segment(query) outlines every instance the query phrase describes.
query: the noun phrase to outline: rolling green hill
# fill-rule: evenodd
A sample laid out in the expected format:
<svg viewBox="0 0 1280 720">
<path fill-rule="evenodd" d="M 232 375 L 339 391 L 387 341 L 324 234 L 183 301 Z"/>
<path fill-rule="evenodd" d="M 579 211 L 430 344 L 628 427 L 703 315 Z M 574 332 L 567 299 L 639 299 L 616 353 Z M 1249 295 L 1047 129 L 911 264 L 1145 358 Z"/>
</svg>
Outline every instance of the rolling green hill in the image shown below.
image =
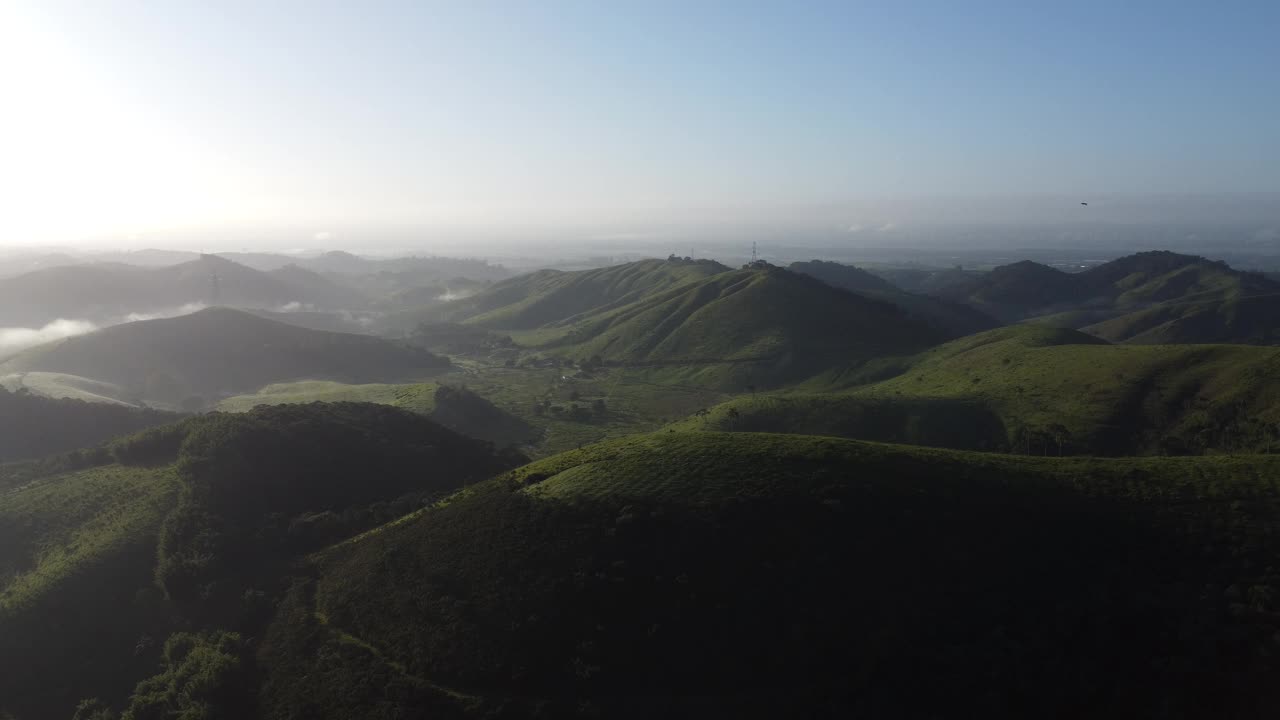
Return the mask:
<svg viewBox="0 0 1280 720">
<path fill-rule="evenodd" d="M 352 385 L 319 380 L 269 385 L 254 394 L 231 397 L 219 403 L 218 409 L 231 412 L 243 412 L 262 405 L 304 404 L 314 402 L 363 402 L 389 405 L 427 416 L 441 425 L 468 437 L 489 441 L 500 447 L 524 445 L 539 438 L 541 431 L 522 419 L 499 408 L 473 391 L 460 387 L 430 383 Z"/>
<path fill-rule="evenodd" d="M 326 379 L 363 383 L 412 379 L 447 366 L 449 361 L 422 350 L 367 336 L 324 332 L 283 324 L 231 309 L 215 308 L 180 317 L 123 324 L 31 349 L 0 364 L 0 375 L 36 371 L 66 373 L 120 386 L 131 396 L 156 406 L 200 409 L 219 397 L 254 390 L 274 382 L 307 379 Z"/>
<path fill-rule="evenodd" d="M 1117 346 L 1075 331 L 1022 324 L 949 342 L 900 364 L 890 379 L 835 393 L 800 393 L 739 398 L 678 424 L 677 428 L 813 433 L 974 449 L 999 449 L 1038 454 L 1197 453 L 1219 451 L 1272 451 L 1280 448 L 1280 390 L 1272 380 L 1280 369 L 1280 350 L 1229 345 Z"/>
<path fill-rule="evenodd" d="M 539 336 L 517 339 L 556 354 L 613 365 L 666 369 L 690 375 L 687 379 L 712 387 L 765 386 L 802 378 L 834 366 L 857 365 L 879 356 L 900 354 L 926 347 L 940 339 L 941 334 L 890 304 L 837 289 L 811 277 L 773 267 L 725 272 L 621 307 L 588 313 L 543 329 Z"/>
<path fill-rule="evenodd" d="M 481 717 L 501 708 L 503 717 L 836 717 L 1220 716 L 1275 707 L 1273 641 L 1278 458 L 1196 458 L 1100 461 L 979 455 L 807 437 L 708 433 L 663 433 L 613 441 L 542 460 L 316 557 L 318 579 L 299 582 L 281 607 L 261 653 L 265 717 Z"/>
<path fill-rule="evenodd" d="M 245 412 L 262 405 L 305 404 L 315 402 L 364 402 L 391 405 L 427 415 L 434 407 L 434 393 L 437 386 L 433 383 L 399 384 L 351 384 L 328 381 L 300 381 L 267 385 L 254 393 L 229 397 L 219 402 L 216 409 L 227 412 Z"/>
<path fill-rule="evenodd" d="M 21 718 L 70 717 L 76 698 L 98 696 L 115 698 L 152 669 L 157 658 L 147 638 L 164 637 L 175 625 L 162 594 L 152 588 L 159 528 L 176 503 L 179 485 L 171 470 L 109 466 L 41 479 L 19 489 L 0 492 L 0 635 L 6 639 L 0 645 L 0 712 L 15 712 Z"/>
<path fill-rule="evenodd" d="M 1260 345 L 1280 345 L 1280 294 L 1271 294 L 1180 303 L 1165 303 L 1083 327 L 1084 332 L 1112 341 L 1139 344 L 1238 343 Z"/>
<path fill-rule="evenodd" d="M 450 304 L 449 315 L 471 327 L 509 331 L 515 344 L 501 348 L 511 358 L 524 351 L 592 364 L 652 369 L 654 382 L 699 384 L 707 387 L 740 389 L 792 381 L 834 366 L 856 366 L 881 355 L 912 352 L 944 339 L 949 333 L 933 327 L 945 313 L 939 310 L 929 322 L 888 302 L 838 289 L 812 277 L 769 266 L 734 271 L 711 261 L 694 261 L 671 258 L 576 272 L 544 271 L 502 282 L 471 298 Z M 977 313 L 958 308 L 948 322 L 954 325 Z M 911 307 L 945 307 L 945 303 L 923 298 Z"/>
<path fill-rule="evenodd" d="M 597 312 L 623 306 L 672 288 L 700 281 L 729 269 L 715 261 L 646 260 L 592 270 L 569 272 L 545 270 L 503 281 L 472 297 L 450 304 L 447 314 L 453 319 L 466 319 L 470 324 L 499 330 L 526 330 L 565 320 L 586 312 Z"/>
<path fill-rule="evenodd" d="M 613 440 L 524 465 L 404 411 L 367 404 L 314 404 L 199 417 L 118 441 L 110 451 L 118 463 L 40 479 L 0 495 L 0 663 L 0 710 L 20 718 L 67 717 L 81 697 L 87 710 L 126 709 L 126 717 L 339 718 L 933 716 L 1231 716 L 1280 708 L 1271 645 L 1278 629 L 1280 457 L 1061 459 L 978 454 L 789 435 L 665 432 Z"/>
<path fill-rule="evenodd" d="M 121 708 L 136 684 L 155 673 L 162 654 L 176 661 L 164 637 L 181 629 L 247 631 L 250 638 L 265 623 L 297 557 L 404 515 L 434 498 L 524 462 L 519 454 L 495 453 L 490 444 L 466 438 L 420 416 L 380 405 L 342 403 L 262 408 L 243 414 L 209 414 L 123 438 L 96 459 L 98 466 L 63 474 L 30 474 L 23 483 L 0 490 L 0 638 L 0 710 L 24 718 L 69 717 L 81 698 L 97 697 Z M 134 698 L 133 717 L 153 717 L 140 707 L 148 704 Z M 172 714 L 176 697 L 149 713 Z M 208 689 L 214 670 L 195 685 Z M 219 711 L 241 718 L 238 707 Z M 156 695 L 140 684 L 140 697 Z"/>
<path fill-rule="evenodd" d="M 1236 271 L 1223 263 L 1165 251 L 1140 253 L 1122 258 L 1073 274 L 1028 261 L 1002 266 L 970 281 L 946 287 L 936 293 L 940 297 L 968 304 L 1009 322 L 1037 316 L 1076 310 L 1109 310 L 1118 314 L 1161 302 L 1215 300 L 1280 292 L 1280 286 L 1259 274 Z"/>
<path fill-rule="evenodd" d="M 0 377 L 0 386 L 11 392 L 25 391 L 31 394 L 52 399 L 69 399 L 131 407 L 138 407 L 137 403 L 128 397 L 128 391 L 120 386 L 74 375 L 59 373 L 35 372 L 20 372 Z"/>
<path fill-rule="evenodd" d="M 966 305 L 945 301 L 937 298 L 902 291 L 888 281 L 874 274 L 856 267 L 833 262 L 813 261 L 792 263 L 789 267 L 791 271 L 813 276 L 832 286 L 893 304 L 903 309 L 909 315 L 924 322 L 949 337 L 959 337 L 994 328 L 1000 324 L 993 318 Z"/>
</svg>

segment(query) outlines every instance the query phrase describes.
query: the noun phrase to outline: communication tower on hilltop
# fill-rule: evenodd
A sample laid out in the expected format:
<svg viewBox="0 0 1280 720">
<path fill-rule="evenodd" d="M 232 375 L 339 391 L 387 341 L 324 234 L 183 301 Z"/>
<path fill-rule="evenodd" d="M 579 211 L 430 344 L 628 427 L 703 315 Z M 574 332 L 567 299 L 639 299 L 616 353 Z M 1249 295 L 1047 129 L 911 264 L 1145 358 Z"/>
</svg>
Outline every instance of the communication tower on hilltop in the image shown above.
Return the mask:
<svg viewBox="0 0 1280 720">
<path fill-rule="evenodd" d="M 757 243 L 753 241 L 752 255 L 751 260 L 752 266 L 756 263 L 758 259 L 757 248 Z"/>
<path fill-rule="evenodd" d="M 219 303 L 220 297 L 220 279 L 216 270 L 212 270 L 210 277 L 210 296 L 209 303 L 211 306 L 215 306 Z"/>
</svg>

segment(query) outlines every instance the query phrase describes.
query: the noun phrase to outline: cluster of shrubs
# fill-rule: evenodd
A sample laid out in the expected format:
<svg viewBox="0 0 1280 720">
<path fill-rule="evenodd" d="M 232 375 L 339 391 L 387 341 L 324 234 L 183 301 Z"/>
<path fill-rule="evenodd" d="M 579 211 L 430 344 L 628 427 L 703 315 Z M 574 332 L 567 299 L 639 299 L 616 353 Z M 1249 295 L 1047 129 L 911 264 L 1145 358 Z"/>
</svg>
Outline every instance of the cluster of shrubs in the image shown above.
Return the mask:
<svg viewBox="0 0 1280 720">
<path fill-rule="evenodd" d="M 597 398 L 588 405 L 578 403 L 579 398 L 574 398 L 571 402 L 566 405 L 554 404 L 550 399 L 541 399 L 533 401 L 532 410 L 533 414 L 540 417 L 549 416 L 559 419 L 581 422 L 590 422 L 604 419 L 608 414 L 607 402 L 602 398 Z"/>
</svg>

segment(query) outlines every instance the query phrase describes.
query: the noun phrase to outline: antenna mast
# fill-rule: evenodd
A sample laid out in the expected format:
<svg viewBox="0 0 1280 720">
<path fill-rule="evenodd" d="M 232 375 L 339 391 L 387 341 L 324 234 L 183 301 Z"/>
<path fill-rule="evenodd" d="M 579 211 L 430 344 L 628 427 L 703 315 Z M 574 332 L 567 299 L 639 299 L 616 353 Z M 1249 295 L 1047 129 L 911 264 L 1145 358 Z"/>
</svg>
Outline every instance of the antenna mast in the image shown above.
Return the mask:
<svg viewBox="0 0 1280 720">
<path fill-rule="evenodd" d="M 752 254 L 751 262 L 754 266 L 758 259 L 757 250 L 757 243 L 753 241 Z"/>
</svg>

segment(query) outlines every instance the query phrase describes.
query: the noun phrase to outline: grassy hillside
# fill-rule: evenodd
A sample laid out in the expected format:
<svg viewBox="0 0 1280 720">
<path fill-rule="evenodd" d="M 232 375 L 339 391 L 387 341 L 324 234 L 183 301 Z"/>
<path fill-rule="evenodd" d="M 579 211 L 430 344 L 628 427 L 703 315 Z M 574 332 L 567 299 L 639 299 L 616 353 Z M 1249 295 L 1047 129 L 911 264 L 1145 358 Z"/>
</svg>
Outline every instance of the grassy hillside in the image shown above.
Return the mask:
<svg viewBox="0 0 1280 720">
<path fill-rule="evenodd" d="M 157 406 L 199 409 L 222 397 L 286 380 L 329 379 L 350 382 L 378 382 L 418 377 L 448 365 L 448 361 L 426 351 L 367 336 L 316 331 L 271 321 L 243 312 L 216 307 L 181 317 L 124 324 L 38 347 L 0 363 L 0 374 L 36 371 L 67 373 L 121 386 L 131 396 Z"/>
<path fill-rule="evenodd" d="M 938 292 L 940 297 L 967 303 L 1006 321 L 1077 310 L 1135 310 L 1155 303 L 1217 300 L 1280 292 L 1280 286 L 1261 275 L 1233 270 L 1224 263 L 1210 261 L 1204 258 L 1162 251 L 1140 253 L 1115 260 L 1078 273 L 1070 274 L 1029 261 L 998 267 L 986 274 L 967 282 L 946 287 Z"/>
<path fill-rule="evenodd" d="M 314 402 L 363 402 L 397 406 L 415 412 L 426 414 L 434 409 L 434 393 L 437 386 L 433 383 L 395 384 L 351 384 L 328 381 L 302 381 L 298 382 L 272 384 L 262 388 L 255 393 L 234 396 L 218 402 L 217 410 L 229 412 L 245 412 L 261 405 L 304 404 Z"/>
<path fill-rule="evenodd" d="M 317 557 L 318 580 L 299 584 L 283 606 L 262 653 L 266 717 L 346 717 L 355 698 L 369 698 L 365 717 L 480 716 L 501 706 L 504 717 L 1057 716 L 1224 716 L 1275 708 L 1273 644 L 1278 457 L 1101 461 L 1011 458 L 791 436 L 702 433 L 663 433 L 608 442 L 541 461 Z M 306 657 L 326 658 L 305 680 L 296 680 Z"/>
<path fill-rule="evenodd" d="M 881 277 L 856 267 L 833 262 L 814 261 L 792 263 L 789 267 L 791 271 L 812 276 L 832 286 L 893 304 L 901 308 L 909 315 L 927 324 L 949 337 L 959 337 L 994 328 L 1000 324 L 995 319 L 966 305 L 946 301 L 925 295 L 904 292 Z"/>
<path fill-rule="evenodd" d="M 231 397 L 219 403 L 219 409 L 230 412 L 243 412 L 262 405 L 303 404 L 313 402 L 363 402 L 389 405 L 427 416 L 436 422 L 466 436 L 489 441 L 500 447 L 521 446 L 534 442 L 540 438 L 542 431 L 518 417 L 499 408 L 473 391 L 457 386 L 422 383 L 400 385 L 380 384 L 353 385 L 319 381 L 267 385 L 256 394 Z"/>
<path fill-rule="evenodd" d="M 500 336 L 483 340 L 481 349 L 500 361 L 542 355 L 586 364 L 651 369 L 651 381 L 662 384 L 695 384 L 724 390 L 780 384 L 835 366 L 857 366 L 876 356 L 916 351 L 948 336 L 933 326 L 942 313 L 927 321 L 890 303 L 838 289 L 809 276 L 770 266 L 732 271 L 714 262 L 672 259 L 645 261 L 581 272 L 545 271 L 499 283 L 481 294 L 451 304 L 450 314 L 472 327 L 502 329 L 511 335 L 510 344 Z M 966 309 L 957 309 L 952 320 L 976 314 Z M 945 307 L 941 301 L 918 299 L 925 305 Z M 422 328 L 450 328 L 439 323 Z"/>
<path fill-rule="evenodd" d="M 1272 451 L 1280 448 L 1280 391 L 1271 380 L 1280 368 L 1280 351 L 1242 346 L 1115 346 L 1074 331 L 1035 326 L 1013 326 L 950 342 L 902 364 L 892 378 L 838 393 L 748 397 L 737 399 L 677 425 L 682 429 L 760 430 L 825 434 L 975 449 L 1000 449 L 1037 454 L 1198 453 L 1216 451 Z"/>
<path fill-rule="evenodd" d="M 161 594 L 152 589 L 159 527 L 177 501 L 178 483 L 171 470 L 109 466 L 41 479 L 32 484 L 0 494 L 0 635 L 6 639 L 0 646 L 0 711 L 16 712 L 19 717 L 69 717 L 77 698 L 95 696 L 118 698 L 140 676 L 149 672 L 157 657 L 147 638 L 164 637 L 174 624 Z"/>
<path fill-rule="evenodd" d="M 1280 294 L 1273 294 L 1180 303 L 1165 303 L 1083 327 L 1083 331 L 1110 341 L 1141 344 L 1232 343 L 1263 345 L 1280 345 Z"/>
<path fill-rule="evenodd" d="M 668 371 L 655 383 L 648 369 L 598 368 L 588 372 L 557 367 L 486 365 L 460 360 L 455 372 L 439 377 L 439 382 L 465 387 L 491 403 L 506 416 L 520 422 L 516 427 L 535 428 L 538 435 L 522 443 L 522 450 L 534 456 L 545 456 L 609 438 L 642 432 L 650 432 L 706 406 L 726 400 L 731 395 L 702 384 L 675 382 Z M 436 407 L 437 383 L 382 384 L 355 385 L 335 382 L 303 381 L 269 385 L 256 393 L 228 398 L 218 405 L 219 409 L 237 413 L 261 405 L 348 401 L 387 404 L 432 417 Z M 482 421 L 471 428 L 455 427 L 460 433 L 483 438 L 489 430 Z M 496 427 L 512 427 L 507 420 Z"/>
<path fill-rule="evenodd" d="M 59 318 L 87 319 L 99 322 L 116 321 L 132 313 L 174 312 L 182 306 L 199 303 L 249 308 L 277 308 L 293 303 L 328 309 L 352 309 L 366 302 L 361 294 L 308 271 L 293 267 L 267 274 L 209 254 L 198 259 L 167 267 L 152 268 L 108 263 L 55 267 L 0 280 L 0 326 L 38 327 Z"/>
<path fill-rule="evenodd" d="M 68 399 L 132 407 L 137 407 L 136 399 L 128 398 L 128 391 L 121 386 L 78 376 L 60 373 L 34 372 L 23 372 L 6 375 L 0 378 L 0 386 L 11 392 L 20 392 L 24 390 L 30 394 L 53 399 Z"/>
<path fill-rule="evenodd" d="M 516 338 L 560 355 L 629 367 L 684 368 L 694 372 L 692 379 L 712 387 L 762 386 L 805 377 L 832 366 L 855 365 L 879 356 L 897 354 L 923 348 L 940 339 L 940 334 L 892 305 L 832 287 L 814 278 L 771 267 L 727 272 L 618 308 L 593 312 L 544 329 L 540 335 Z"/>
<path fill-rule="evenodd" d="M 999 267 L 966 283 L 946 287 L 938 293 L 940 297 L 967 304 L 1007 322 L 1035 315 L 1061 311 L 1094 299 L 1079 278 L 1045 265 L 1030 261 L 1023 261 Z"/>
<path fill-rule="evenodd" d="M 696 282 L 729 269 L 713 261 L 646 260 L 592 270 L 569 272 L 545 270 L 501 282 L 474 296 L 451 304 L 447 313 L 452 319 L 466 319 L 471 324 L 487 328 L 511 330 L 531 329 L 571 318 L 582 313 L 619 307 L 671 288 Z"/>
<path fill-rule="evenodd" d="M 931 716 L 1234 716 L 1277 709 L 1275 642 L 1280 458 L 1261 456 L 1100 460 L 987 455 L 799 436 L 668 432 L 609 441 L 509 470 L 515 460 L 408 413 L 368 404 L 314 404 L 199 417 L 119 441 L 111 451 L 120 464 L 42 478 L 0 496 L 0 652 L 0 710 L 20 718 L 67 717 L 80 698 L 98 697 L 84 709 L 128 709 L 127 718 L 203 712 L 209 717 L 332 718 Z"/>
</svg>

